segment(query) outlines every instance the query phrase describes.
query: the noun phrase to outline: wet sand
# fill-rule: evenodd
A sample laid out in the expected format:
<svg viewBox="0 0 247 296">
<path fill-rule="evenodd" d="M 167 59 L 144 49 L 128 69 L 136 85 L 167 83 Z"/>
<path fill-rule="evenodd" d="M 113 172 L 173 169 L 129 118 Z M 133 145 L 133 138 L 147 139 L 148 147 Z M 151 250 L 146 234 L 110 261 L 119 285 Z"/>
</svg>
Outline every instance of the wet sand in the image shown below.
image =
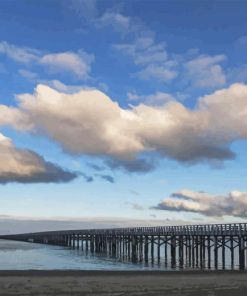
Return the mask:
<svg viewBox="0 0 247 296">
<path fill-rule="evenodd" d="M 143 271 L 139 272 L 125 271 L 0 271 L 0 295 L 42 295 L 46 296 L 73 295 L 98 295 L 102 296 L 109 295 L 165 295 L 172 296 L 176 295 L 183 296 L 189 295 L 198 296 L 247 296 L 247 272 L 241 271 L 187 271 L 177 272 Z"/>
</svg>

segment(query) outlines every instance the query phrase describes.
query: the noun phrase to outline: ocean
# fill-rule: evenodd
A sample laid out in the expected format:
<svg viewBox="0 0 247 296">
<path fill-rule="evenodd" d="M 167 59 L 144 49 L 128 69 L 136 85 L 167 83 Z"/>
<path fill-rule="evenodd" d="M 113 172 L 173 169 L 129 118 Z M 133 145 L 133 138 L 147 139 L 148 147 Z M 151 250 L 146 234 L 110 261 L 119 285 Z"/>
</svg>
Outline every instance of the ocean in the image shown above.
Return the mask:
<svg viewBox="0 0 247 296">
<path fill-rule="evenodd" d="M 178 262 L 173 268 L 168 260 L 168 262 L 154 260 L 154 262 L 141 262 L 133 263 L 127 259 L 107 257 L 108 256 L 90 254 L 85 251 L 58 246 L 12 241 L 4 240 L 0 240 L 0 270 L 35 270 L 33 269 L 42 270 L 138 270 L 179 270 L 184 269 L 188 270 L 197 269 L 202 269 L 201 267 L 197 266 L 192 267 L 185 263 L 182 269 Z M 232 269 L 230 263 L 230 259 L 227 255 L 225 269 Z M 218 265 L 217 269 L 222 269 L 222 265 Z M 238 269 L 238 265 L 236 264 L 233 269 Z M 213 270 L 216 268 L 212 265 L 211 269 Z"/>
</svg>

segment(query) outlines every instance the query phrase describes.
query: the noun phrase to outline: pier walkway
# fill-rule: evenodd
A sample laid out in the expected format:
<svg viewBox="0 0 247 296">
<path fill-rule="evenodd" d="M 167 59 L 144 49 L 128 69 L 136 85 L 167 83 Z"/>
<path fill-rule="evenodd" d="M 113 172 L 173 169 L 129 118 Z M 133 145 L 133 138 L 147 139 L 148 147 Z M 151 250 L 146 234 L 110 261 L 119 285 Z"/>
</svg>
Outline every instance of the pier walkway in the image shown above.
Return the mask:
<svg viewBox="0 0 247 296">
<path fill-rule="evenodd" d="M 69 248 L 78 249 L 92 253 L 102 253 L 108 256 L 131 260 L 133 262 L 152 261 L 150 262 L 163 260 L 165 263 L 170 262 L 172 267 L 178 264 L 181 268 L 186 264 L 192 267 L 211 268 L 217 269 L 219 264 L 223 270 L 226 264 L 226 257 L 229 258 L 232 269 L 237 267 L 244 270 L 246 265 L 247 233 L 247 223 L 238 223 L 234 224 L 218 224 L 194 225 L 147 227 L 119 228 L 107 229 L 92 229 L 60 231 L 52 231 L 0 236 L 0 238 L 4 239 L 29 242 L 64 246 Z"/>
</svg>

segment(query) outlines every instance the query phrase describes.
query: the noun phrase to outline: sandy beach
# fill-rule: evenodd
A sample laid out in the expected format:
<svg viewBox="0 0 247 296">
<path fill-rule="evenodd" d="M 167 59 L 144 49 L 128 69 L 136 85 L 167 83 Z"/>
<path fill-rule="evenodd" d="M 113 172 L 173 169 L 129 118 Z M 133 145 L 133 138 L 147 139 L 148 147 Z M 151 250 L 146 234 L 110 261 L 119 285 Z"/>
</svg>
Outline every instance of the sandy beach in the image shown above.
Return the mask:
<svg viewBox="0 0 247 296">
<path fill-rule="evenodd" d="M 106 271 L 0 271 L 0 295 L 50 295 L 54 296 L 63 295 L 138 295 L 177 295 L 184 296 L 188 295 L 199 296 L 243 296 L 247 295 L 247 272 L 235 271 L 196 271 L 174 272 L 150 272 Z"/>
</svg>

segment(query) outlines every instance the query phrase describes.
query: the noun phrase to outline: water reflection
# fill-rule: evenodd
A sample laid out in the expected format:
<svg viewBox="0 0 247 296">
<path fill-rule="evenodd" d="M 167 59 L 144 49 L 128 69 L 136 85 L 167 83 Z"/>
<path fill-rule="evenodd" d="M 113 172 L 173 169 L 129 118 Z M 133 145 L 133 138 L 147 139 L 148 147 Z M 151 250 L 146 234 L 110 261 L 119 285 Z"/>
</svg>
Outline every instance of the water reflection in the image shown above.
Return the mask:
<svg viewBox="0 0 247 296">
<path fill-rule="evenodd" d="M 0 240 L 0 270 L 12 270 L 43 269 L 49 270 L 54 269 L 71 269 L 94 270 L 148 270 L 152 269 L 167 270 L 220 269 L 239 269 L 238 262 L 234 262 L 234 267 L 231 263 L 231 258 L 227 252 L 224 265 L 219 263 L 217 267 L 211 261 L 209 262 L 206 253 L 204 257 L 193 261 L 186 256 L 185 257 L 174 262 L 166 258 L 164 250 L 160 249 L 160 258 L 155 257 L 155 256 L 146 262 L 141 258 L 137 258 L 135 263 L 131 262 L 130 257 L 124 256 L 114 258 L 100 254 L 91 254 L 90 252 L 82 251 L 81 248 L 77 249 L 71 249 L 66 247 L 19 242 L 15 241 Z M 219 262 L 221 262 L 221 255 L 219 252 Z"/>
</svg>

